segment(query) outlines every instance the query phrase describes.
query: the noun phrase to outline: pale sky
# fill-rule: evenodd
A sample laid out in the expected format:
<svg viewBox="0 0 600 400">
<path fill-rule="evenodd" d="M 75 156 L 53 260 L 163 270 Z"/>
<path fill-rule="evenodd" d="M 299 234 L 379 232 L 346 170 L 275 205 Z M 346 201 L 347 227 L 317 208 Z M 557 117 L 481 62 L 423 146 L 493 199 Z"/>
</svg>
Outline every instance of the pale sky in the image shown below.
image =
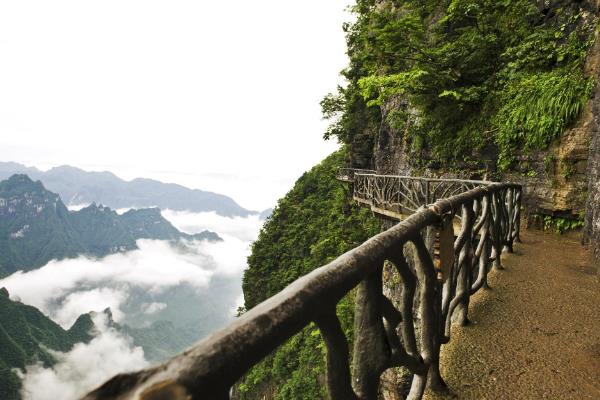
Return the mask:
<svg viewBox="0 0 600 400">
<path fill-rule="evenodd" d="M 0 161 L 14 161 L 43 168 L 67 164 L 90 170 L 109 170 L 126 179 L 142 176 L 174 182 L 230 195 L 245 207 L 259 209 L 269 207 L 288 190 L 297 177 L 338 147 L 334 141 L 324 142 L 321 137 L 327 123 L 321 119 L 319 100 L 341 82 L 339 72 L 347 64 L 342 23 L 351 17 L 344 10 L 351 0 L 260 1 L 114 0 L 95 1 L 83 0 L 0 1 Z"/>
</svg>

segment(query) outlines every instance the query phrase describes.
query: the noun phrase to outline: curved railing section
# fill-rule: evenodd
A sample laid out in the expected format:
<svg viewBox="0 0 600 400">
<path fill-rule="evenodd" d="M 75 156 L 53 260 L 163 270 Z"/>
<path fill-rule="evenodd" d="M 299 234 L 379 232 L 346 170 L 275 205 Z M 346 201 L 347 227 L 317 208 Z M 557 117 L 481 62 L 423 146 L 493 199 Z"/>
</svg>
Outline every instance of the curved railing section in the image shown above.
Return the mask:
<svg viewBox="0 0 600 400">
<path fill-rule="evenodd" d="M 425 389 L 440 390 L 445 386 L 439 367 L 440 346 L 450 339 L 452 321 L 466 323 L 470 296 L 486 285 L 487 275 L 494 264 L 501 269 L 500 255 L 504 247 L 512 250 L 512 243 L 518 239 L 521 187 L 513 184 L 490 184 L 452 196 L 420 209 L 405 220 L 331 262 L 296 280 L 282 291 L 248 311 L 231 324 L 161 365 L 138 372 L 116 376 L 84 398 L 89 399 L 229 399 L 230 388 L 253 366 L 310 323 L 315 322 L 319 328 L 327 348 L 327 387 L 332 400 L 377 399 L 381 374 L 388 368 L 404 366 L 414 375 L 408 399 L 421 399 Z M 336 313 L 336 304 L 356 287 L 355 336 L 352 354 Z M 398 306 L 383 293 L 382 273 L 384 266 L 395 270 L 401 278 L 401 300 Z M 450 255 L 446 256 L 436 250 L 441 226 L 460 215 L 460 233 L 449 241 Z M 445 271 L 439 270 L 440 258 L 448 264 L 451 268 Z"/>
<path fill-rule="evenodd" d="M 487 181 L 456 179 L 428 178 L 420 177 L 377 174 L 373 171 L 363 170 L 346 171 L 349 169 L 340 169 L 337 174 L 338 180 L 354 184 L 353 197 L 355 201 L 369 206 L 376 212 L 400 219 L 400 216 L 408 216 L 424 205 L 431 204 L 440 199 L 446 198 L 478 187 L 492 184 L 493 182 Z M 342 176 L 352 176 L 351 180 L 343 179 Z"/>
</svg>

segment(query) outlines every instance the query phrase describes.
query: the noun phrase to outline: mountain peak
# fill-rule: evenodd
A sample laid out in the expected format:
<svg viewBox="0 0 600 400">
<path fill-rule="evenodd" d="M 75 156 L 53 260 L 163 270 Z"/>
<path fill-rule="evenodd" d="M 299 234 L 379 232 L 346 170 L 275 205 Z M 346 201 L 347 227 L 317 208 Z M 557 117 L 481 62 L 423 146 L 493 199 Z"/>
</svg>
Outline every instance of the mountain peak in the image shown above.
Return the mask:
<svg viewBox="0 0 600 400">
<path fill-rule="evenodd" d="M 76 212 L 83 213 L 95 213 L 97 212 L 102 213 L 113 214 L 117 215 L 116 212 L 109 207 L 107 207 L 101 204 L 97 204 L 93 201 L 92 203 Z"/>
<path fill-rule="evenodd" d="M 89 315 L 92 320 L 98 316 L 103 316 L 106 320 L 106 326 L 109 327 L 113 326 L 115 322 L 114 321 L 112 311 L 109 306 L 103 310 L 101 311 L 92 311 L 87 314 L 88 315 Z"/>
<path fill-rule="evenodd" d="M 41 182 L 32 180 L 27 174 L 15 174 L 0 183 L 0 197 L 7 198 L 18 196 L 28 193 L 44 196 L 51 195 L 57 197 L 55 194 L 46 190 Z"/>
<path fill-rule="evenodd" d="M 35 183 L 28 175 L 24 174 L 15 174 L 11 176 L 6 180 L 8 186 L 13 186 L 27 184 L 31 184 Z"/>
<path fill-rule="evenodd" d="M 134 214 L 148 216 L 162 216 L 161 209 L 158 207 L 150 207 L 146 208 L 142 208 L 138 209 L 133 208 L 125 212 L 123 215 L 132 215 Z"/>
</svg>

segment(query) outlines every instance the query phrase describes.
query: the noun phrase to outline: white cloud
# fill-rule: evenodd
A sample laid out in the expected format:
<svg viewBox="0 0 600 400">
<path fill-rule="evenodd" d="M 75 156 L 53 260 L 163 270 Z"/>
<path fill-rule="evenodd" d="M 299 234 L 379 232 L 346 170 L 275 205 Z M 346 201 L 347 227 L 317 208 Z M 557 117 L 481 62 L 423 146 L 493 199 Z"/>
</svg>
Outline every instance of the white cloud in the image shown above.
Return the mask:
<svg viewBox="0 0 600 400">
<path fill-rule="evenodd" d="M 84 203 L 86 204 L 70 204 L 70 203 L 66 205 L 69 211 L 78 211 L 89 206 L 91 204 Z"/>
<path fill-rule="evenodd" d="M 142 311 L 146 314 L 153 314 L 166 308 L 167 308 L 167 304 L 158 302 L 154 302 L 150 303 L 143 303 L 141 306 Z"/>
<path fill-rule="evenodd" d="M 256 215 L 243 218 L 239 217 L 229 218 L 218 215 L 214 212 L 193 213 L 184 211 L 163 210 L 162 215 L 181 231 L 192 234 L 207 230 L 218 232 L 224 241 L 216 243 L 203 242 L 198 245 L 201 253 L 211 256 L 219 267 L 219 273 L 234 275 L 241 273 L 246 267 L 246 260 L 250 253 L 250 245 L 257 237 L 264 222 Z"/>
<path fill-rule="evenodd" d="M 185 285 L 194 287 L 198 290 L 206 290 L 212 278 L 218 275 L 238 280 L 246 266 L 246 259 L 250 252 L 250 243 L 256 238 L 262 222 L 255 216 L 244 218 L 228 218 L 219 216 L 214 213 L 194 213 L 166 211 L 162 214 L 179 229 L 191 233 L 196 233 L 206 229 L 217 231 L 226 240 L 219 242 L 191 241 L 176 246 L 166 241 L 138 240 L 139 249 L 124 253 L 113 254 L 100 259 L 82 257 L 58 261 L 52 261 L 43 267 L 29 272 L 18 272 L 0 281 L 0 286 L 6 286 L 13 297 L 40 309 L 65 328 L 69 328 L 79 315 L 91 311 L 99 311 L 110 307 L 117 323 L 127 319 L 125 308 L 129 301 L 132 289 L 140 289 L 147 293 L 159 294 L 165 290 Z M 164 310 L 154 307 L 154 313 L 139 308 L 140 313 L 151 314 Z M 240 297 L 241 289 L 231 296 Z"/>
<path fill-rule="evenodd" d="M 70 327 L 73 323 L 80 315 L 93 311 L 98 311 L 110 308 L 112 312 L 113 318 L 116 322 L 120 322 L 125 318 L 120 306 L 128 299 L 128 294 L 126 290 L 120 290 L 104 287 L 89 290 L 73 292 L 67 295 L 53 314 L 53 319 L 58 323 L 64 327 Z"/>
<path fill-rule="evenodd" d="M 94 322 L 99 331 L 97 335 L 87 344 L 81 343 L 74 346 L 72 350 L 66 353 L 51 351 L 57 361 L 56 365 L 52 368 L 44 368 L 41 363 L 34 365 L 28 366 L 25 373 L 19 372 L 22 378 L 22 393 L 24 400 L 73 400 L 79 398 L 91 389 L 118 373 L 128 372 L 146 367 L 149 363 L 145 360 L 142 348 L 133 346 L 130 338 L 124 336 L 112 328 L 107 327 L 104 314 L 97 314 L 94 318 Z"/>
<path fill-rule="evenodd" d="M 257 236 L 262 223 L 256 215 L 245 218 L 228 218 L 209 213 L 176 212 L 167 210 L 162 214 L 179 229 L 189 233 L 197 233 L 206 229 L 217 231 L 225 239 L 221 242 L 189 241 L 176 245 L 164 241 L 148 240 L 138 240 L 139 249 L 124 253 L 113 254 L 100 259 L 82 257 L 50 262 L 42 268 L 27 272 L 18 272 L 0 281 L 0 286 L 6 286 L 12 297 L 40 309 L 65 328 L 69 328 L 80 314 L 111 308 L 116 322 L 127 320 L 126 312 L 133 312 L 130 308 L 126 311 L 132 290 L 141 290 L 146 293 L 156 294 L 184 285 L 204 291 L 208 288 L 213 277 L 220 276 L 238 280 L 246 266 L 246 260 L 250 252 L 250 244 Z M 137 310 L 145 314 L 153 314 L 166 308 L 155 305 L 151 308 Z M 241 283 L 236 293 L 231 294 L 236 298 L 241 297 Z"/>
<path fill-rule="evenodd" d="M 59 261 L 52 261 L 43 267 L 29 272 L 18 272 L 0 281 L 0 287 L 7 287 L 12 298 L 37 307 L 65 328 L 69 328 L 79 315 L 92 311 L 101 311 L 109 307 L 116 322 L 143 328 L 164 317 L 176 324 L 182 306 L 188 311 L 187 320 L 180 320 L 184 325 L 201 312 L 204 318 L 212 318 L 220 324 L 232 319 L 238 306 L 244 303 L 241 288 L 241 272 L 245 269 L 251 241 L 256 238 L 262 222 L 256 217 L 230 219 L 210 213 L 200 214 L 165 212 L 165 216 L 177 227 L 190 233 L 196 233 L 206 229 L 216 230 L 225 240 L 220 242 L 188 241 L 177 244 L 152 240 L 139 240 L 139 250 L 110 255 L 101 259 L 83 257 Z M 147 365 L 142 350 L 133 346 L 130 339 L 107 327 L 104 320 L 100 320 L 100 333 L 88 344 L 79 344 L 68 353 L 55 353 L 58 363 L 51 369 L 38 365 L 29 366 L 23 376 L 24 398 L 34 400 L 75 399 L 117 372 L 141 368 Z M 207 304 L 188 304 L 189 288 L 209 295 Z M 202 319 L 201 325 L 210 322 Z M 211 288 L 213 280 L 216 286 Z"/>
<path fill-rule="evenodd" d="M 241 240 L 249 242 L 255 240 L 261 227 L 264 222 L 256 215 L 250 216 L 246 218 L 239 217 L 229 218 L 218 215 L 214 212 L 209 212 L 195 213 L 184 211 L 175 211 L 166 209 L 162 211 L 162 215 L 174 225 L 178 230 L 191 234 L 200 232 L 204 230 L 208 230 L 217 232 L 221 235 L 229 235 Z"/>
<path fill-rule="evenodd" d="M 184 284 L 202 289 L 207 287 L 212 276 L 216 273 L 221 273 L 218 263 L 210 254 L 213 246 L 226 247 L 234 253 L 243 251 L 220 243 L 190 242 L 185 249 L 178 248 L 165 241 L 147 240 L 138 240 L 139 249 L 124 253 L 113 254 L 101 259 L 92 259 L 85 257 L 50 262 L 41 268 L 27 272 L 17 272 L 0 281 L 0 286 L 6 286 L 11 294 L 19 297 L 24 303 L 33 305 L 47 313 L 64 327 L 69 327 L 81 312 L 103 309 L 107 307 L 115 308 L 115 318 L 121 318 L 120 306 L 127 298 L 128 287 L 137 287 L 151 292 L 158 293 L 165 289 Z M 223 265 L 224 273 L 230 273 L 231 265 Z"/>
</svg>

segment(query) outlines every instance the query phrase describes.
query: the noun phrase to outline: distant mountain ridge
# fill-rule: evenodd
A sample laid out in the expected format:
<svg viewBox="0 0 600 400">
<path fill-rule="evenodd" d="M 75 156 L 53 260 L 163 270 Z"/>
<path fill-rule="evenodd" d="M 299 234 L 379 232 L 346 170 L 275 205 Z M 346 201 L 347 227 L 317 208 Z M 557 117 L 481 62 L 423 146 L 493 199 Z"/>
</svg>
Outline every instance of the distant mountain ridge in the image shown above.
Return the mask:
<svg viewBox="0 0 600 400">
<path fill-rule="evenodd" d="M 69 166 L 62 166 L 51 169 L 45 172 L 33 167 L 29 167 L 13 162 L 0 162 L 0 180 L 5 179 L 15 174 L 25 174 L 35 180 L 40 180 L 48 190 L 57 193 L 66 205 L 98 203 L 114 209 L 158 207 L 162 209 L 169 209 L 178 211 L 205 212 L 213 211 L 220 215 L 228 217 L 245 217 L 258 214 L 258 212 L 245 209 L 228 196 L 197 189 L 190 189 L 177 184 L 165 183 L 150 179 L 138 178 L 131 181 L 126 181 L 109 172 L 90 172 Z"/>
<path fill-rule="evenodd" d="M 101 257 L 116 252 L 137 249 L 136 240 L 141 239 L 174 240 L 184 239 L 217 241 L 221 239 L 215 232 L 206 231 L 193 235 L 180 232 L 162 216 L 158 208 L 148 209 L 132 210 L 120 215 L 108 207 L 93 204 L 78 211 L 69 211 L 58 195 L 46 189 L 40 181 L 33 182 L 27 175 L 12 175 L 8 180 L 0 182 L 0 277 L 21 269 L 28 270 L 42 266 L 52 259 L 72 258 L 84 254 Z"/>
</svg>

